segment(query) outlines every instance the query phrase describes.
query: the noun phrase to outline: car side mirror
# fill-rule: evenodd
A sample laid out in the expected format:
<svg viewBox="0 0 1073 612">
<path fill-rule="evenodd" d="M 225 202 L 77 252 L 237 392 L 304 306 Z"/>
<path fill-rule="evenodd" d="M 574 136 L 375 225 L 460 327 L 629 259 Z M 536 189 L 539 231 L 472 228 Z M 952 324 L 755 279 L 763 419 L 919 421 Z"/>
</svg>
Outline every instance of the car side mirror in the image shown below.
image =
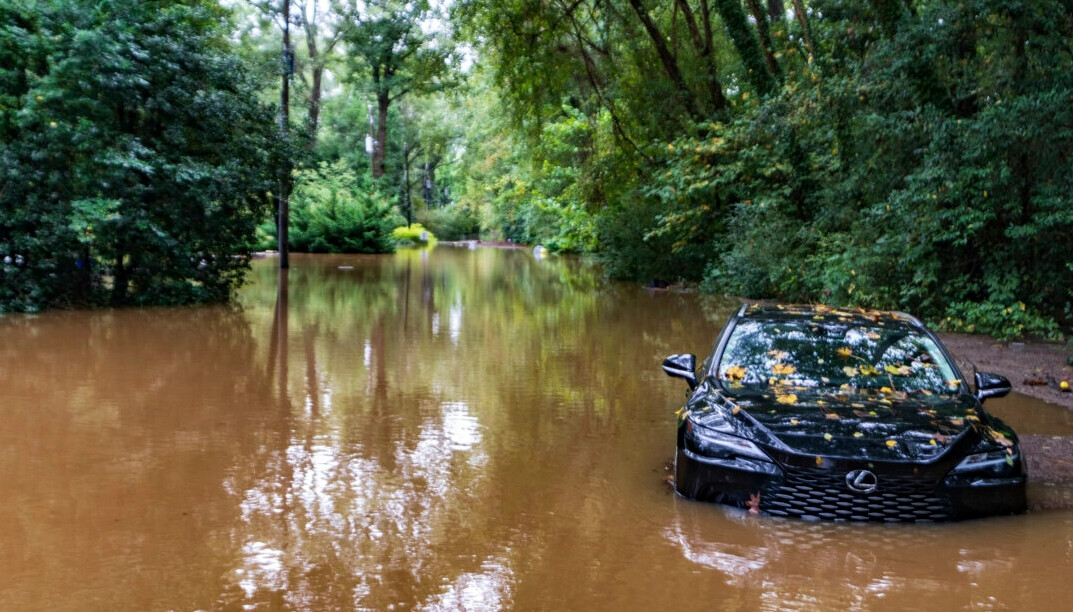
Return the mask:
<svg viewBox="0 0 1073 612">
<path fill-rule="evenodd" d="M 663 362 L 662 367 L 666 374 L 670 376 L 684 379 L 691 390 L 697 388 L 697 380 L 695 372 L 696 366 L 696 357 L 692 354 L 676 354 L 668 357 Z"/>
<path fill-rule="evenodd" d="M 976 372 L 974 378 L 975 378 L 976 396 L 981 402 L 988 398 L 1006 396 L 1012 389 L 1012 385 L 1006 377 L 988 372 Z"/>
</svg>

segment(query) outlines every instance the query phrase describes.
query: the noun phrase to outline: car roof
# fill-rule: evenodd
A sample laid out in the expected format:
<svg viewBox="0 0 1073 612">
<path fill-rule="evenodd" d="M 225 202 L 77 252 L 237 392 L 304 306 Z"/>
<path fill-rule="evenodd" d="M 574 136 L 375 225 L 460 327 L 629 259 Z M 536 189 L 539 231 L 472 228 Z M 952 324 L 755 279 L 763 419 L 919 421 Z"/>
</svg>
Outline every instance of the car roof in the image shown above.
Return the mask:
<svg viewBox="0 0 1073 612">
<path fill-rule="evenodd" d="M 809 320 L 828 323 L 837 323 L 845 325 L 864 326 L 925 327 L 918 319 L 903 312 L 874 310 L 862 308 L 837 308 L 825 305 L 785 304 L 758 303 L 744 305 L 737 315 L 743 319 L 777 321 L 786 320 Z"/>
</svg>

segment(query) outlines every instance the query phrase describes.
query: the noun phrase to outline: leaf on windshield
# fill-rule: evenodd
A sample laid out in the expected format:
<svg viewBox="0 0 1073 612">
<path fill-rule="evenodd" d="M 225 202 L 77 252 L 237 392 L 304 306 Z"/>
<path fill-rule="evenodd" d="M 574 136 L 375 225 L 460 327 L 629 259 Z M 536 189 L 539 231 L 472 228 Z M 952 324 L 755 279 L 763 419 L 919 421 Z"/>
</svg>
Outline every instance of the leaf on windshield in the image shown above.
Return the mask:
<svg viewBox="0 0 1073 612">
<path fill-rule="evenodd" d="M 844 366 L 843 369 L 847 377 L 853 377 L 858 375 L 858 369 L 853 366 Z"/>
<path fill-rule="evenodd" d="M 771 369 L 774 374 L 781 376 L 787 376 L 792 374 L 796 372 L 796 368 L 791 364 L 781 363 L 776 363 Z"/>
<path fill-rule="evenodd" d="M 824 435 L 824 439 L 827 441 L 831 441 L 833 439 L 833 435 L 829 433 L 825 433 Z"/>
<path fill-rule="evenodd" d="M 852 354 L 852 349 L 848 347 L 844 347 L 836 350 L 838 355 L 844 358 L 849 358 Z"/>
<path fill-rule="evenodd" d="M 782 361 L 788 358 L 789 354 L 784 351 L 776 349 L 774 349 L 767 352 L 767 355 L 778 361 Z"/>
<path fill-rule="evenodd" d="M 912 373 L 912 368 L 908 366 L 899 364 L 900 365 L 888 365 L 883 368 L 888 373 L 894 375 L 908 375 Z"/>
<path fill-rule="evenodd" d="M 839 420 L 840 418 L 838 414 L 836 413 L 827 413 L 826 412 L 825 417 L 830 420 Z"/>
<path fill-rule="evenodd" d="M 877 376 L 880 374 L 878 370 L 873 367 L 869 365 L 861 365 L 859 368 L 861 375 L 868 376 Z"/>
<path fill-rule="evenodd" d="M 746 369 L 738 364 L 725 369 L 724 376 L 727 380 L 736 381 L 742 380 L 746 374 Z"/>
<path fill-rule="evenodd" d="M 784 395 L 780 395 L 776 397 L 776 401 L 783 404 L 793 404 L 797 403 L 797 396 L 794 394 L 786 394 Z"/>
<path fill-rule="evenodd" d="M 887 440 L 886 443 L 887 446 L 892 448 L 896 446 L 897 442 L 894 440 Z"/>
<path fill-rule="evenodd" d="M 869 332 L 867 335 L 868 338 L 872 340 L 878 340 L 882 337 L 876 332 Z"/>
<path fill-rule="evenodd" d="M 859 438 L 864 436 L 864 434 L 863 433 L 859 431 L 855 431 L 853 434 L 854 439 L 855 438 Z"/>
<path fill-rule="evenodd" d="M 893 393 L 893 389 L 889 387 L 885 386 L 884 386 L 880 388 L 880 392 L 890 394 L 888 393 Z"/>
</svg>

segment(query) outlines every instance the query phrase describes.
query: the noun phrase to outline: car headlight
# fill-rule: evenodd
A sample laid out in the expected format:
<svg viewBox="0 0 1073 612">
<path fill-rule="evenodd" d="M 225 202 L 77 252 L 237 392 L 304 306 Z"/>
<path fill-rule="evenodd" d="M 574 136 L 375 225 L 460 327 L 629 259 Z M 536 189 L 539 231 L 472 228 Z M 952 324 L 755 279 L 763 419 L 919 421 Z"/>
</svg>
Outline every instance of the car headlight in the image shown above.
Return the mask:
<svg viewBox="0 0 1073 612">
<path fill-rule="evenodd" d="M 691 420 L 687 420 L 686 439 L 696 452 L 706 457 L 718 459 L 724 459 L 747 458 L 770 462 L 771 458 L 751 441 L 720 431 L 699 425 Z"/>
<path fill-rule="evenodd" d="M 997 475 L 1007 474 L 1012 470 L 1019 460 L 1019 454 L 1016 450 L 1012 453 L 1007 453 L 1005 449 L 971 454 L 964 459 L 952 470 L 950 474 Z"/>
</svg>

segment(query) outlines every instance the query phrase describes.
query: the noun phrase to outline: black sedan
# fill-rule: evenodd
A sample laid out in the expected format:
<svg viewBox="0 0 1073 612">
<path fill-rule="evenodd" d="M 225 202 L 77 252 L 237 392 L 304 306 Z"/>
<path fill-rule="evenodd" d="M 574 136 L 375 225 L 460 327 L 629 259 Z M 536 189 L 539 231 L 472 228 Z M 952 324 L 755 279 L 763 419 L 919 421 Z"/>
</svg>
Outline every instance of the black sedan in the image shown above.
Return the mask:
<svg viewBox="0 0 1073 612">
<path fill-rule="evenodd" d="M 1024 512 L 1026 472 L 1015 432 L 980 406 L 986 398 L 1003 396 L 1012 388 L 1004 377 L 977 371 L 973 391 L 939 340 L 916 319 L 902 313 L 809 306 L 747 305 L 728 321 L 698 374 L 693 354 L 672 355 L 662 365 L 668 375 L 685 379 L 692 391 L 679 419 L 674 481 L 677 492 L 688 498 L 725 503 L 769 515 L 809 519 L 894 522 L 934 522 Z"/>
</svg>

